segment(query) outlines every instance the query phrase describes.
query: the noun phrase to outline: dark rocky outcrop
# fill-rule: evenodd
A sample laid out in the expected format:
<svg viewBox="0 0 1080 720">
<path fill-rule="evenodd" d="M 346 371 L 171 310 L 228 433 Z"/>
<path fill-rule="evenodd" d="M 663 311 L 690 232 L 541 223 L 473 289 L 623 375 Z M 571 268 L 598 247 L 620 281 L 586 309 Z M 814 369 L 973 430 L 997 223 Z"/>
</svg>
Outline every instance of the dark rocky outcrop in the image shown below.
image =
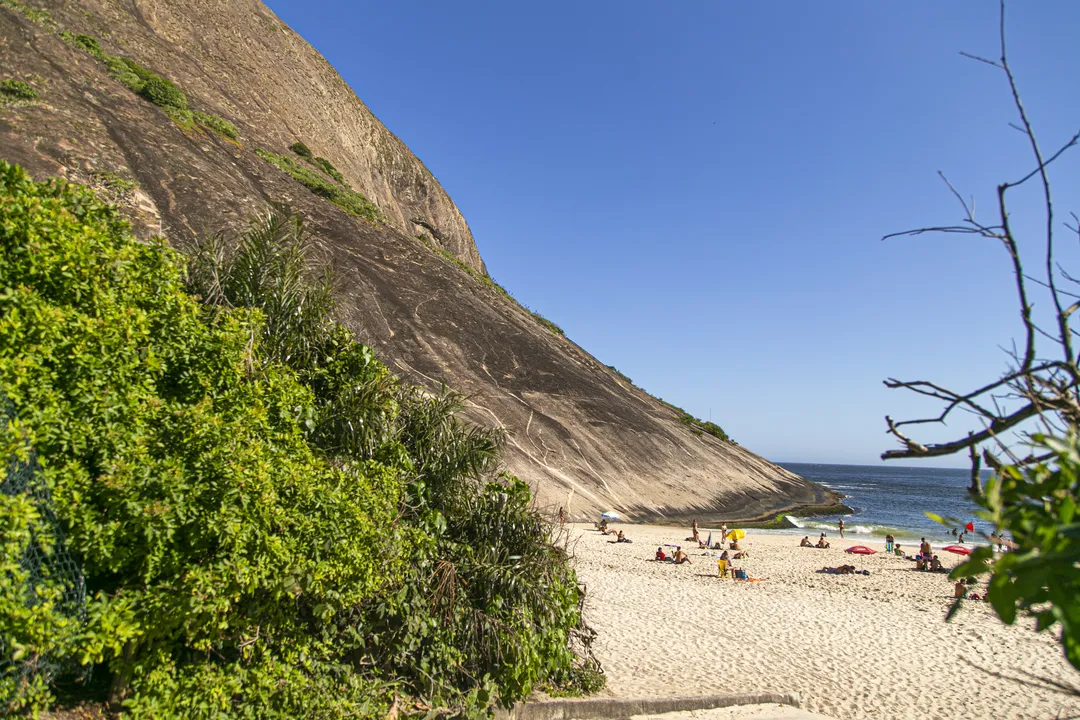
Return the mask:
<svg viewBox="0 0 1080 720">
<path fill-rule="evenodd" d="M 432 386 L 444 382 L 469 395 L 471 419 L 510 430 L 506 467 L 534 485 L 543 504 L 568 505 L 574 518 L 614 507 L 637 519 L 681 519 L 696 513 L 752 518 L 802 504 L 832 504 L 838 497 L 766 461 L 746 449 L 681 425 L 672 409 L 638 389 L 563 336 L 548 329 L 489 282 L 465 219 L 431 173 L 360 101 L 323 58 L 256 0 L 96 0 L 32 2 L 0 0 L 0 76 L 29 80 L 40 93 L 37 101 L 0 107 L 0 156 L 28 168 L 36 177 L 59 176 L 101 187 L 127 210 L 143 236 L 162 232 L 181 249 L 199 235 L 235 228 L 270 202 L 285 202 L 300 210 L 335 271 L 343 322 L 377 350 L 382 360 L 409 379 Z M 191 109 L 221 116 L 239 129 L 238 142 L 197 126 L 186 128 L 111 77 L 104 64 L 59 35 L 62 30 L 97 37 L 108 54 L 129 57 L 175 82 L 187 95 Z M 258 147 L 285 156 L 297 140 L 333 164 L 351 187 L 379 206 L 383 221 L 370 222 L 346 213 L 252 152 Z M 414 237 L 424 233 L 441 254 Z"/>
</svg>

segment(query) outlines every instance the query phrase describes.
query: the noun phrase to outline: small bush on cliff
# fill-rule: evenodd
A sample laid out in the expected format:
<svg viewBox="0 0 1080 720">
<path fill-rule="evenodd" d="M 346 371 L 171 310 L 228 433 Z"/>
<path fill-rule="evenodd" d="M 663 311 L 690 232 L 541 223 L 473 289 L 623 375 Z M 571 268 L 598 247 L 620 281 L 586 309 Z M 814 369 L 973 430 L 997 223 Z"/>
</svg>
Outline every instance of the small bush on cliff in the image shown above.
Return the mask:
<svg viewBox="0 0 1080 720">
<path fill-rule="evenodd" d="M 289 149 L 298 156 L 306 160 L 310 160 L 313 159 L 313 152 L 302 142 L 298 141 L 291 145 Z"/>
<path fill-rule="evenodd" d="M 217 115 L 195 111 L 193 114 L 194 121 L 200 125 L 228 139 L 235 141 L 239 141 L 239 134 L 236 128 L 233 124 Z"/>
<path fill-rule="evenodd" d="M 23 81 L 12 79 L 6 79 L 0 82 L 0 103 L 11 104 L 31 102 L 38 99 L 39 95 L 37 91 L 30 85 Z"/>
<path fill-rule="evenodd" d="M 254 151 L 260 158 L 284 171 L 317 195 L 324 197 L 350 214 L 375 222 L 381 220 L 381 214 L 377 206 L 360 193 L 356 192 L 349 185 L 340 185 L 330 181 L 313 168 L 287 157 L 259 148 Z"/>
</svg>

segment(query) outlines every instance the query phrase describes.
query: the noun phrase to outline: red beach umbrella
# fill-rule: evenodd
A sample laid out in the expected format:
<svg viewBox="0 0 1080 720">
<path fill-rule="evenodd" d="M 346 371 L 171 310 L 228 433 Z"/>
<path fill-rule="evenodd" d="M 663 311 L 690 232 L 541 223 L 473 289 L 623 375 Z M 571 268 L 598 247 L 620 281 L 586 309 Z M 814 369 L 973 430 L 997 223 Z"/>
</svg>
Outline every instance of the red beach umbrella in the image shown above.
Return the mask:
<svg viewBox="0 0 1080 720">
<path fill-rule="evenodd" d="M 845 552 L 852 554 L 868 555 L 875 554 L 878 552 L 866 546 L 858 545 L 856 546 L 852 546 L 846 549 Z"/>
<path fill-rule="evenodd" d="M 959 555 L 966 556 L 972 554 L 972 548 L 961 545 L 950 545 L 942 548 L 942 550 Z"/>
</svg>

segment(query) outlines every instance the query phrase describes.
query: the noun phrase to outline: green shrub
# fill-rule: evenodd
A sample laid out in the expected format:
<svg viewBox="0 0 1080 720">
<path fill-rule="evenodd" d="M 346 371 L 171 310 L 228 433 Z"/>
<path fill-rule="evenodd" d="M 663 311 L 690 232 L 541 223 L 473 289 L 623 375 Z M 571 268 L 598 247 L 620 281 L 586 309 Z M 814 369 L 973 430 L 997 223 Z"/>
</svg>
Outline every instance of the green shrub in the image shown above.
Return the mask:
<svg viewBox="0 0 1080 720">
<path fill-rule="evenodd" d="M 64 31 L 60 33 L 60 37 L 70 44 L 87 52 L 97 59 L 104 61 L 107 57 L 98 40 L 91 36 L 83 34 L 75 34 L 68 31 Z"/>
<path fill-rule="evenodd" d="M 30 85 L 23 81 L 12 79 L 6 79 L 0 82 L 0 101 L 30 102 L 38 99 L 39 95 L 37 91 Z"/>
<path fill-rule="evenodd" d="M 196 111 L 193 114 L 194 121 L 200 125 L 224 137 L 235 141 L 239 139 L 239 133 L 233 124 L 226 120 L 216 115 Z"/>
<path fill-rule="evenodd" d="M 48 27 L 55 25 L 51 15 L 47 10 L 39 9 L 19 0 L 0 0 L 0 8 L 5 8 L 20 14 L 27 19 L 38 24 Z"/>
<path fill-rule="evenodd" d="M 143 84 L 138 93 L 158 107 L 180 110 L 187 110 L 187 96 L 168 80 L 160 76 L 153 74 L 144 79 Z"/>
<path fill-rule="evenodd" d="M 402 386 L 368 349 L 332 322 L 326 275 L 313 266 L 301 223 L 279 212 L 260 219 L 236 245 L 216 241 L 198 247 L 187 276 L 176 255 L 159 242 L 139 243 L 115 209 L 66 183 L 35 183 L 19 168 L 0 163 L 0 288 L 0 382 L 14 410 L 0 424 L 0 449 L 7 465 L 38 457 L 50 495 L 0 495 L 0 707 L 11 712 L 45 707 L 50 690 L 47 674 L 31 671 L 24 682 L 11 668 L 25 656 L 92 665 L 130 717 L 238 718 L 383 717 L 394 694 L 412 695 L 451 712 L 480 710 L 521 699 L 536 685 L 568 688 L 603 678 L 587 649 L 592 635 L 580 616 L 581 595 L 564 551 L 555 546 L 525 484 L 511 477 L 492 478 L 502 434 L 458 420 L 461 396 Z M 59 576 L 34 580 L 20 565 L 29 542 L 50 543 L 80 559 L 90 600 L 85 617 L 61 614 L 54 599 L 67 588 Z M 49 516 L 63 529 L 63 540 L 50 534 Z M 184 281 L 199 291 L 203 306 L 185 291 Z"/>
<path fill-rule="evenodd" d="M 537 684 L 571 689 L 603 681 L 600 669 L 588 650 L 592 635 L 579 614 L 580 595 L 565 553 L 551 543 L 549 528 L 532 506 L 528 486 L 509 476 L 487 481 L 499 455 L 503 433 L 467 425 L 455 417 L 463 406 L 461 396 L 446 389 L 436 393 L 400 385 L 371 352 L 330 321 L 333 309 L 326 272 L 313 266 L 302 223 L 278 211 L 258 220 L 232 244 L 217 236 L 198 245 L 189 271 L 193 289 L 208 301 L 225 306 L 262 309 L 275 337 L 262 341 L 268 352 L 294 368 L 316 398 L 312 441 L 326 453 L 340 459 L 401 463 L 409 477 L 401 518 L 410 550 L 405 578 L 365 606 L 368 625 L 362 652 L 413 691 L 458 706 L 521 699 Z M 491 678 L 478 687 L 477 678 Z"/>
<path fill-rule="evenodd" d="M 977 514 L 992 525 L 996 536 L 1009 535 L 1016 546 L 1013 551 L 995 556 L 992 544 L 976 547 L 967 560 L 950 574 L 953 579 L 989 574 L 986 597 L 1002 621 L 1011 625 L 1020 617 L 1034 617 L 1037 631 L 1046 631 L 1060 625 L 1060 640 L 1066 659 L 1080 671 L 1080 499 L 1080 433 L 1073 427 L 1064 438 L 1033 434 L 1033 455 L 1044 460 L 1028 467 L 1004 466 L 988 481 L 984 494 L 971 496 L 984 509 Z M 932 518 L 955 527 L 958 521 L 927 513 Z M 956 600 L 947 617 L 952 617 L 964 601 Z"/>
<path fill-rule="evenodd" d="M 309 161 L 313 159 L 313 152 L 302 142 L 298 141 L 293 144 L 289 148 L 293 153 L 302 158 Z"/>
<path fill-rule="evenodd" d="M 315 165 L 341 185 L 347 185 L 346 181 L 343 175 L 327 160 L 321 157 L 316 157 L 313 161 Z"/>
<path fill-rule="evenodd" d="M 363 195 L 355 191 L 351 187 L 334 184 L 311 167 L 297 162 L 291 158 L 273 153 L 264 149 L 259 148 L 254 151 L 258 157 L 284 171 L 314 193 L 327 199 L 350 214 L 375 222 L 381 220 L 381 214 L 376 206 Z"/>
<path fill-rule="evenodd" d="M 40 599 L 27 613 L 25 580 L 10 559 L 44 511 L 24 498 L 0 502 L 0 526 L 6 531 L 0 589 L 0 628 L 24 627 L 10 653 L 64 652 L 86 662 L 106 661 L 115 694 L 128 693 L 128 710 L 134 717 L 305 716 L 304 707 L 365 708 L 378 715 L 384 697 L 372 698 L 377 682 L 341 678 L 359 636 L 357 608 L 402 576 L 403 552 L 393 539 L 403 484 L 397 470 L 372 462 L 325 463 L 307 443 L 313 395 L 287 368 L 260 361 L 251 337 L 262 328 L 258 311 L 206 312 L 184 292 L 182 266 L 165 246 L 137 242 L 117 213 L 85 191 L 60 183 L 36 184 L 19 169 L 0 163 L 0 285 L 9 290 L 0 297 L 0 382 L 18 415 L 0 426 L 0 448 L 8 458 L 38 453 L 69 548 L 83 563 L 87 589 L 94 597 L 88 627 L 71 629 L 49 615 L 49 586 L 33 589 Z M 12 707 L 41 701 L 6 694 L 0 701 Z M 11 694 L 10 677 L 3 680 L 0 691 Z M 11 656 L 0 659 L 0 667 L 11 667 Z"/>
</svg>

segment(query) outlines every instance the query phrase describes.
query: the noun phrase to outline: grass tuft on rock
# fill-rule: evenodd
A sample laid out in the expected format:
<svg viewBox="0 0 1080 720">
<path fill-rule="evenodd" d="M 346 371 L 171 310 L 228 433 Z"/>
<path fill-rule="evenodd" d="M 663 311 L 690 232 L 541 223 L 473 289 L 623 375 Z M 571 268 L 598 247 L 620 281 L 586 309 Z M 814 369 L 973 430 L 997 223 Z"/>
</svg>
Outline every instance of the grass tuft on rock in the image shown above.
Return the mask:
<svg viewBox="0 0 1080 720">
<path fill-rule="evenodd" d="M 259 147 L 255 152 L 258 157 L 282 170 L 317 195 L 323 197 L 352 215 L 374 222 L 382 219 L 381 213 L 376 205 L 346 184 L 336 184 L 312 167 L 298 162 L 289 157 L 277 154 Z"/>
<path fill-rule="evenodd" d="M 0 82 L 0 104 L 8 105 L 23 104 L 29 103 L 38 99 L 39 93 L 29 84 L 23 81 L 14 79 L 6 79 Z"/>
<path fill-rule="evenodd" d="M 236 128 L 233 124 L 217 115 L 195 111 L 193 114 L 194 121 L 201 126 L 221 136 L 234 141 L 239 141 L 239 134 Z"/>
</svg>

